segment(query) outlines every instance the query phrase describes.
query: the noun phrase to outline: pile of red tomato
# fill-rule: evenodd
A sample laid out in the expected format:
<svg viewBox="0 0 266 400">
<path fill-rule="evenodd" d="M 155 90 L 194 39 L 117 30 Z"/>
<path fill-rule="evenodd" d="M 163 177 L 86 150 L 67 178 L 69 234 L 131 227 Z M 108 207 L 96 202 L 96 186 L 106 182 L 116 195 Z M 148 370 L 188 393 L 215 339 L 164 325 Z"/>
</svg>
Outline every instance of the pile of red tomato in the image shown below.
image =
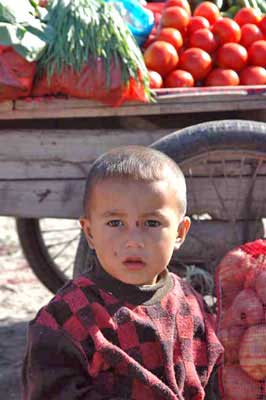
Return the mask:
<svg viewBox="0 0 266 400">
<path fill-rule="evenodd" d="M 190 5 L 187 0 L 168 0 L 165 4 L 161 14 L 156 14 L 156 23 L 154 28 L 143 48 L 143 53 L 146 66 L 149 72 L 151 88 L 170 87 L 218 86 L 255 85 L 266 85 L 266 15 L 262 16 L 258 11 L 252 8 L 241 8 L 233 19 L 223 17 L 215 4 L 207 1 L 199 4 L 191 15 Z"/>
</svg>

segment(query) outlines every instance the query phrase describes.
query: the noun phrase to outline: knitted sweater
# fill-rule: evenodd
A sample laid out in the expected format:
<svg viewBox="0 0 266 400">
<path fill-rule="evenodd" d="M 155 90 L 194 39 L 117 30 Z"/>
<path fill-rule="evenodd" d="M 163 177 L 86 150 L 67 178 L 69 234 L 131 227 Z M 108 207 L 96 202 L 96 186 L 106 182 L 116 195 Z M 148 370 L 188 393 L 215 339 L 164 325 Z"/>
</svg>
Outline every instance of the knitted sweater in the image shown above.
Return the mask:
<svg viewBox="0 0 266 400">
<path fill-rule="evenodd" d="M 23 367 L 23 400 L 119 400 L 123 399 L 142 400 L 175 400 L 179 399 L 200 400 L 204 399 L 204 389 L 213 368 L 223 350 L 214 332 L 212 316 L 208 312 L 199 295 L 186 283 L 175 275 L 165 271 L 156 285 L 139 287 L 123 283 L 110 276 L 101 269 L 88 273 L 66 284 L 48 304 L 40 310 L 36 317 L 29 325 L 27 349 Z"/>
</svg>

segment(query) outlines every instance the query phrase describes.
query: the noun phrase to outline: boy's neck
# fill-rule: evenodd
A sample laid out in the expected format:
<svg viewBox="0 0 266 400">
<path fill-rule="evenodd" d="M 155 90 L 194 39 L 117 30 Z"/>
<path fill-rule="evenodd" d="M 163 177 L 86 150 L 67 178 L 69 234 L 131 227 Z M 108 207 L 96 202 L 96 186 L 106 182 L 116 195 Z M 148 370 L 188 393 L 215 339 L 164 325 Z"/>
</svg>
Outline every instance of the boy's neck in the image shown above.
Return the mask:
<svg viewBox="0 0 266 400">
<path fill-rule="evenodd" d="M 134 305 L 148 305 L 153 304 L 160 300 L 165 294 L 169 292 L 173 286 L 173 282 L 172 278 L 167 269 L 159 276 L 156 283 L 152 285 L 138 285 L 140 286 L 125 283 L 115 278 L 109 274 L 104 270 L 96 257 L 94 259 L 93 267 L 90 271 L 85 274 L 87 276 L 96 283 L 98 287 L 112 294 L 120 300 Z"/>
</svg>

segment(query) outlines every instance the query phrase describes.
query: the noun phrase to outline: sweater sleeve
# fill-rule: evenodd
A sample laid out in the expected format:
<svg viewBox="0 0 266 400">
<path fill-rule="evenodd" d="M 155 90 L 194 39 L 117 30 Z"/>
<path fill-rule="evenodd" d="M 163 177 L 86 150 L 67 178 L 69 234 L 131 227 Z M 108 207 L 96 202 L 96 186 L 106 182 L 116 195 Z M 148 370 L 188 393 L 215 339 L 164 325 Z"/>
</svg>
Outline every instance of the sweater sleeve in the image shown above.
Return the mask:
<svg viewBox="0 0 266 400">
<path fill-rule="evenodd" d="M 55 330 L 36 324 L 29 325 L 27 348 L 22 370 L 22 380 L 23 400 L 86 400 L 107 400 L 107 398 L 93 389 L 92 382 L 87 372 L 85 357 L 79 349 L 65 333 L 59 329 Z M 108 397 L 109 400 L 119 400 L 121 399 Z"/>
<path fill-rule="evenodd" d="M 206 354 L 208 362 L 208 368 L 207 381 L 202 385 L 205 386 L 209 381 L 210 376 L 212 373 L 212 381 L 217 374 L 217 369 L 220 365 L 222 361 L 224 350 L 222 345 L 216 334 L 215 327 L 215 319 L 203 297 L 193 289 L 195 297 L 196 297 L 201 310 L 201 320 L 205 328 L 201 332 L 201 324 L 195 323 L 194 330 L 194 338 L 196 339 L 195 343 L 197 342 L 199 343 L 198 339 L 202 337 L 204 340 L 200 342 L 204 345 L 202 349 L 199 345 L 198 350 L 199 354 L 197 358 L 200 364 L 202 360 L 203 349 L 205 349 Z M 208 388 L 208 392 L 210 390 L 210 386 L 214 385 L 210 383 Z"/>
</svg>

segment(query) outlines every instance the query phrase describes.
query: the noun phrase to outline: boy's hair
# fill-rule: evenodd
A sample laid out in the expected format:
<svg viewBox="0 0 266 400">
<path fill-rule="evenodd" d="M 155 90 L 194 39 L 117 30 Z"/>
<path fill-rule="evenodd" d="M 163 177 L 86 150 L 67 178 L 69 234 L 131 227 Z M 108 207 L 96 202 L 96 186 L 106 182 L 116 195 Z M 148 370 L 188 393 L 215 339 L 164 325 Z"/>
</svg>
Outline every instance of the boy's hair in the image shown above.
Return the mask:
<svg viewBox="0 0 266 400">
<path fill-rule="evenodd" d="M 175 185 L 177 193 L 177 202 L 181 213 L 185 216 L 186 208 L 186 185 L 184 176 L 181 170 L 175 162 L 170 157 L 159 151 L 148 147 L 132 145 L 115 148 L 105 153 L 95 160 L 90 169 L 87 177 L 84 196 L 83 205 L 85 216 L 88 206 L 93 187 L 98 183 L 111 178 L 128 179 L 132 181 L 149 182 L 167 179 Z"/>
</svg>

